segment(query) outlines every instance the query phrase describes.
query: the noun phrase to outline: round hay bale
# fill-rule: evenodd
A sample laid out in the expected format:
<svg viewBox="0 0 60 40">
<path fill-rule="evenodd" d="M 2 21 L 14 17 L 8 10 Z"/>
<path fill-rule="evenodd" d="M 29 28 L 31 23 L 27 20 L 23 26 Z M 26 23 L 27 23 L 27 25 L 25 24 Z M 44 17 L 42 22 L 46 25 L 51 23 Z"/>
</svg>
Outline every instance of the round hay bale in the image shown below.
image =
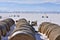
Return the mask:
<svg viewBox="0 0 60 40">
<path fill-rule="evenodd" d="M 4 20 L 1 21 L 7 23 L 9 26 L 10 27 L 14 24 L 15 24 L 14 20 L 10 18 L 8 18 Z"/>
<path fill-rule="evenodd" d="M 28 28 L 18 28 L 20 29 L 16 29 L 13 33 L 9 40 L 24 40 L 22 39 L 27 40 L 36 40 L 35 37 L 34 33 Z M 16 31 L 17 33 L 18 34 L 15 33 Z M 18 32 L 19 30 L 19 34 Z M 14 36 L 14 34 L 15 34 L 15 35 Z"/>
<path fill-rule="evenodd" d="M 54 29 L 58 27 L 59 29 L 59 25 L 55 24 L 50 24 L 52 25 L 49 25 L 45 33 L 49 38 L 49 33 Z"/>
<path fill-rule="evenodd" d="M 20 30 L 27 30 L 27 29 L 34 33 L 35 33 L 35 29 L 27 26 L 26 27 L 22 26 L 23 27 L 17 28 L 16 27 L 15 31 L 19 29 Z"/>
<path fill-rule="evenodd" d="M 44 34 L 48 26 L 48 25 L 52 24 L 49 22 L 44 22 L 41 24 L 40 25 L 39 31 Z"/>
<path fill-rule="evenodd" d="M 20 18 L 16 24 L 16 27 L 20 27 L 22 25 L 28 25 L 28 24 L 27 20 L 22 18 L 21 20 Z"/>
<path fill-rule="evenodd" d="M 22 25 L 16 28 L 20 28 L 23 27 L 31 29 L 35 34 L 35 30 L 32 26 L 28 25 Z"/>
<path fill-rule="evenodd" d="M 28 34 L 22 33 L 20 33 L 16 35 L 15 36 L 10 38 L 9 40 L 35 40 L 37 39 L 33 38 L 34 37 Z"/>
<path fill-rule="evenodd" d="M 9 29 L 10 32 L 10 26 L 11 28 L 9 21 L 7 21 L 4 20 L 0 22 L 5 22 L 7 25 Z"/>
<path fill-rule="evenodd" d="M 7 32 L 5 25 L 4 25 L 0 23 L 1 31 L 2 36 L 5 36 Z"/>
<path fill-rule="evenodd" d="M 21 19 L 17 22 L 16 27 L 17 27 L 13 32 L 11 35 L 9 40 L 36 40 L 35 37 L 35 31 L 33 27 L 27 24 L 29 23 L 24 19 L 23 20 Z"/>
<path fill-rule="evenodd" d="M 8 33 L 10 30 L 9 26 L 4 22 L 0 22 L 3 26 L 4 24 Z"/>
<path fill-rule="evenodd" d="M 53 29 L 49 35 L 49 40 L 60 40 L 60 27 L 59 28 L 55 28 L 54 31 Z"/>
<path fill-rule="evenodd" d="M 35 29 L 28 23 L 26 19 L 22 18 L 23 19 L 19 19 L 19 20 L 16 24 L 16 28 L 18 28 L 25 27 L 31 29 L 35 34 Z"/>
</svg>

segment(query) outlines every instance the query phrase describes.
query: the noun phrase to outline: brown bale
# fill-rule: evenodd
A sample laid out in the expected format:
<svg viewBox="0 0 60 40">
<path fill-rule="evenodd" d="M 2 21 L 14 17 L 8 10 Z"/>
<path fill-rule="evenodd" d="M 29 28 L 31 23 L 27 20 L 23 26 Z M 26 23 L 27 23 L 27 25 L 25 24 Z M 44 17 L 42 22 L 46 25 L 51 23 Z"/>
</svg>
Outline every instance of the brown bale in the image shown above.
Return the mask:
<svg viewBox="0 0 60 40">
<path fill-rule="evenodd" d="M 22 29 L 23 30 L 23 29 L 30 29 L 32 32 L 35 33 L 35 29 L 32 26 L 29 25 L 22 25 L 20 27 L 18 27 L 15 29 L 16 30 L 16 29 Z M 22 28 L 24 28 L 22 29 Z"/>
<path fill-rule="evenodd" d="M 21 31 L 19 33 L 14 36 L 11 36 L 9 40 L 16 40 L 14 39 L 19 40 L 21 40 L 19 39 L 23 40 L 24 37 L 24 40 L 37 40 L 35 38 L 35 34 L 30 28 L 24 27 L 20 27 L 22 28 L 17 28 L 13 31 L 12 35 L 13 34 L 18 31 Z"/>
<path fill-rule="evenodd" d="M 24 25 L 17 28 L 28 28 L 35 33 L 35 29 L 33 27 L 26 25 Z"/>
<path fill-rule="evenodd" d="M 22 28 L 16 28 L 13 32 L 13 33 L 17 31 L 24 31 L 32 33 L 34 36 L 35 34 L 30 28 L 24 27 L 20 27 Z"/>
<path fill-rule="evenodd" d="M 4 25 L 0 23 L 1 31 L 2 36 L 5 36 L 7 32 L 5 25 Z"/>
<path fill-rule="evenodd" d="M 26 19 L 22 18 L 21 20 L 20 18 L 16 24 L 16 27 L 20 27 L 22 25 L 28 25 L 28 23 Z"/>
<path fill-rule="evenodd" d="M 30 25 L 28 23 L 26 19 L 18 19 L 20 20 L 16 23 L 16 27 L 17 27 L 10 36 L 10 39 L 8 40 L 36 40 L 35 37 L 35 33 L 33 27 Z M 18 32 L 20 33 L 15 33 Z"/>
<path fill-rule="evenodd" d="M 8 21 L 2 20 L 4 21 L 0 21 L 6 23 L 10 31 L 10 25 L 9 21 Z"/>
<path fill-rule="evenodd" d="M 23 22 L 27 23 L 27 20 L 24 18 L 19 19 L 17 22 L 22 22 L 23 24 Z"/>
<path fill-rule="evenodd" d="M 23 19 L 18 19 L 20 20 L 16 23 L 16 27 L 19 28 L 23 27 L 30 28 L 34 33 L 35 31 L 35 29 L 30 25 L 26 19 L 22 18 Z"/>
<path fill-rule="evenodd" d="M 39 31 L 40 32 L 47 35 L 49 39 L 50 40 L 60 40 L 60 26 L 56 24 L 47 22 L 43 22 L 40 26 Z"/>
<path fill-rule="evenodd" d="M 14 20 L 10 18 L 6 19 L 1 21 L 1 22 L 6 24 L 7 26 L 7 30 L 9 31 L 11 26 L 16 23 L 14 21 Z"/>
<path fill-rule="evenodd" d="M 16 23 L 15 22 L 12 18 L 6 18 L 8 19 L 4 19 L 6 20 L 10 22 L 11 22 L 11 26 Z"/>
<path fill-rule="evenodd" d="M 12 18 L 8 18 L 4 20 L 1 21 L 3 22 L 7 22 L 5 23 L 9 24 L 9 27 L 13 25 L 14 24 L 15 24 L 14 20 Z"/>
<path fill-rule="evenodd" d="M 42 22 L 44 23 L 40 24 L 39 28 L 39 32 L 43 33 L 44 34 L 48 26 L 48 25 L 52 24 L 49 22 Z"/>
<path fill-rule="evenodd" d="M 55 24 L 50 24 L 52 25 L 49 25 L 45 33 L 49 38 L 49 35 L 52 30 L 56 28 L 59 28 L 59 25 Z"/>
<path fill-rule="evenodd" d="M 4 22 L 0 22 L 2 25 L 5 25 L 7 32 L 11 30 L 10 29 L 8 25 Z"/>
<path fill-rule="evenodd" d="M 58 28 L 56 28 L 51 31 L 49 35 L 49 40 L 60 40 L 60 27 Z"/>
<path fill-rule="evenodd" d="M 21 33 L 16 35 L 15 36 L 10 38 L 9 40 L 37 40 L 31 36 L 32 35 L 26 34 Z"/>
<path fill-rule="evenodd" d="M 2 36 L 6 36 L 6 34 L 10 29 L 10 25 L 11 27 L 14 23 L 14 20 L 10 18 L 6 19 L 5 19 L 1 21 L 0 22 L 0 35 Z"/>
</svg>

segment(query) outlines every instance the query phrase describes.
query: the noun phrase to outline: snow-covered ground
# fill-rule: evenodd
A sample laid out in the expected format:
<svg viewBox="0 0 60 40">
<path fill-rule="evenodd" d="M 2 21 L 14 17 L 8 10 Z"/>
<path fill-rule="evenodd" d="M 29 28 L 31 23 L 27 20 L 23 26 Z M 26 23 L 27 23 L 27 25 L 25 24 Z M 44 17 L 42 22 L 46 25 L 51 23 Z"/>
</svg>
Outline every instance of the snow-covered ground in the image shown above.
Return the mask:
<svg viewBox="0 0 60 40">
<path fill-rule="evenodd" d="M 50 22 L 60 25 L 60 14 L 52 14 L 54 13 L 50 14 L 45 14 L 37 13 L 39 14 L 35 13 L 31 14 L 33 13 L 0 13 L 0 16 L 2 16 L 2 19 L 0 19 L 1 20 L 8 18 L 13 18 L 15 21 L 21 18 L 24 18 L 28 20 L 29 22 L 29 20 L 32 21 L 37 21 L 37 23 L 38 25 L 34 27 L 36 31 L 38 31 L 39 25 L 40 24 L 43 22 Z M 36 33 L 36 36 L 37 40 L 41 40 L 39 39 L 43 40 L 41 39 L 48 40 L 46 36 L 40 33 Z"/>
</svg>

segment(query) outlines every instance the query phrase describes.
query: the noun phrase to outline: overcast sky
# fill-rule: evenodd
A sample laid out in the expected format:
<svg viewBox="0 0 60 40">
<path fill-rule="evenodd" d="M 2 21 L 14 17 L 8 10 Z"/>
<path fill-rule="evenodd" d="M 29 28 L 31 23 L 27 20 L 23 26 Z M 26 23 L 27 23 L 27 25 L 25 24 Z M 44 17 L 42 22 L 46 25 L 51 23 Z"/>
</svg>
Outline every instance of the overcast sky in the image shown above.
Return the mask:
<svg viewBox="0 0 60 40">
<path fill-rule="evenodd" d="M 21 3 L 39 3 L 50 2 L 56 3 L 60 3 L 60 0 L 0 0 L 0 2 L 10 2 Z"/>
<path fill-rule="evenodd" d="M 0 11 L 60 11 L 60 0 L 0 0 Z"/>
</svg>

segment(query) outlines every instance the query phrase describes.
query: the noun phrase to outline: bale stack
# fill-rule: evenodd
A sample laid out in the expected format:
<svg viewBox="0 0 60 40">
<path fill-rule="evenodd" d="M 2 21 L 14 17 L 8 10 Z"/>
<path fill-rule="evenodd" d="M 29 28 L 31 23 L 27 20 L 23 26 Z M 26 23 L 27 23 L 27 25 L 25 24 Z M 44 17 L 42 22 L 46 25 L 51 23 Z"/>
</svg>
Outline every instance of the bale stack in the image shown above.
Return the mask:
<svg viewBox="0 0 60 40">
<path fill-rule="evenodd" d="M 16 28 L 10 36 L 9 40 L 36 40 L 35 37 L 35 31 L 33 27 L 31 26 L 29 25 L 31 24 L 28 24 L 27 20 L 23 18 L 22 19 L 18 19 L 20 20 L 16 23 Z"/>
<path fill-rule="evenodd" d="M 39 31 L 40 32 L 44 34 L 46 34 L 49 39 L 50 40 L 60 40 L 60 26 L 56 24 L 48 22 L 42 22 L 44 23 L 40 24 Z"/>
<path fill-rule="evenodd" d="M 1 36 L 5 36 L 8 31 L 10 31 L 10 25 L 11 27 L 14 23 L 14 20 L 10 18 L 6 19 L 5 19 L 1 21 L 0 22 L 0 34 Z"/>
</svg>

